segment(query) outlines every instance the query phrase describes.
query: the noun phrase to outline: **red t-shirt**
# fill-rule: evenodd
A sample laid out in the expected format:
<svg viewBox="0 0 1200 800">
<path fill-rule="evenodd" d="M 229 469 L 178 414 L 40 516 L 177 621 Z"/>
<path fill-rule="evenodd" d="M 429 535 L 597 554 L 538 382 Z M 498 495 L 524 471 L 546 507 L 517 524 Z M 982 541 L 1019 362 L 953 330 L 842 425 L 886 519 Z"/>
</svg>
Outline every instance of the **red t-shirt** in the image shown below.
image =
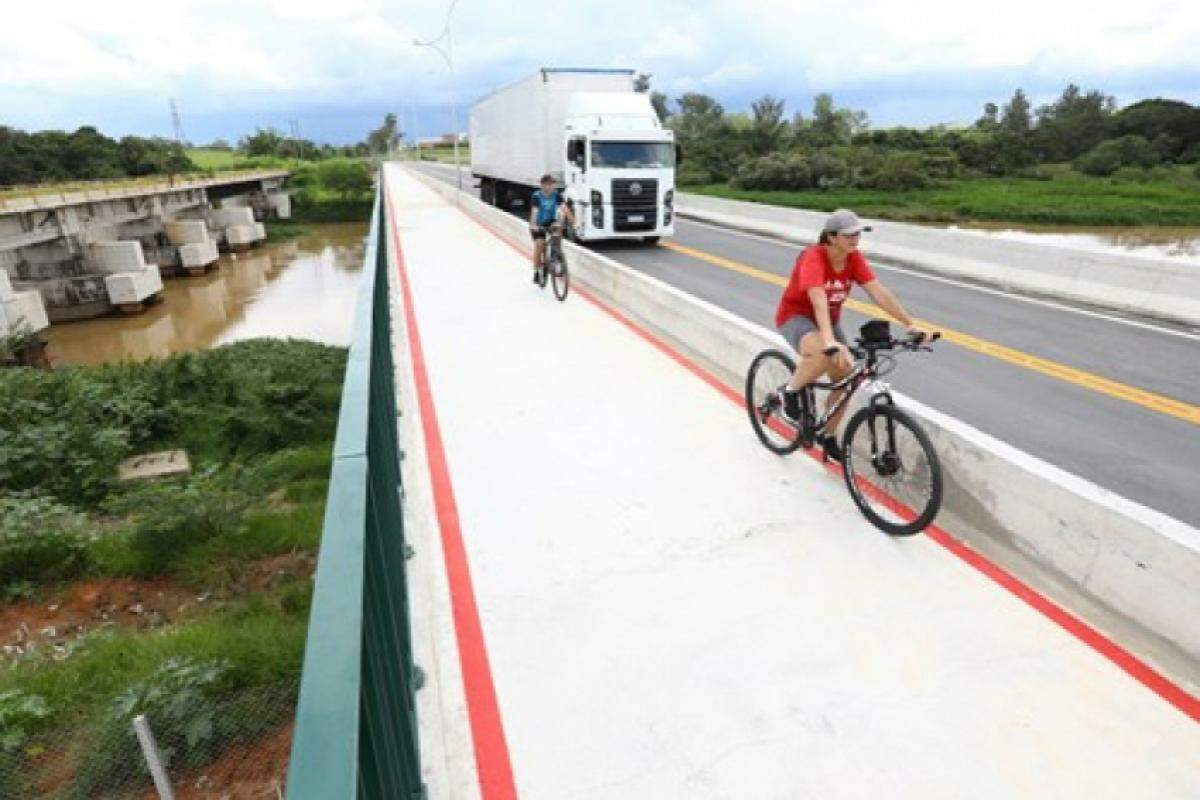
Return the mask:
<svg viewBox="0 0 1200 800">
<path fill-rule="evenodd" d="M 776 325 L 780 326 L 795 315 L 803 315 L 815 321 L 813 306 L 807 289 L 823 286 L 826 292 L 831 324 L 839 322 L 841 308 L 854 283 L 864 284 L 876 279 L 865 257 L 858 250 L 850 253 L 841 272 L 835 271 L 826 246 L 818 245 L 807 249 L 798 256 L 788 284 L 781 298 L 776 314 Z"/>
</svg>

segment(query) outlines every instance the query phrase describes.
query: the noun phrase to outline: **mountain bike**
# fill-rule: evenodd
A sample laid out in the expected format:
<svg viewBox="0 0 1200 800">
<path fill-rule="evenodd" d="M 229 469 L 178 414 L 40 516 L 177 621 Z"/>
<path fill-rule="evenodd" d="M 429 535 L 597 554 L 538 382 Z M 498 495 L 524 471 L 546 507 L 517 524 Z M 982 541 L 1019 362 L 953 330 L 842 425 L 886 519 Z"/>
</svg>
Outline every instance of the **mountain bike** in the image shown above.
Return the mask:
<svg viewBox="0 0 1200 800">
<path fill-rule="evenodd" d="M 801 448 L 811 448 L 832 417 L 848 403 L 857 390 L 866 384 L 870 396 L 865 405 L 851 416 L 841 442 L 842 468 L 846 486 L 855 504 L 869 521 L 890 536 L 909 536 L 928 527 L 942 505 L 943 483 L 939 458 L 927 434 L 911 415 L 895 405 L 889 385 L 880 379 L 895 370 L 896 358 L 890 353 L 927 351 L 940 334 L 933 333 L 926 343 L 914 337 L 893 339 L 887 321 L 876 320 L 863 324 L 855 345 L 849 348 L 856 361 L 849 375 L 835 382 L 814 382 L 800 392 L 801 419 L 793 422 L 783 411 L 783 390 L 796 369 L 792 355 L 772 348 L 759 353 L 750 365 L 745 388 L 746 407 L 755 433 L 764 446 L 782 456 Z M 824 414 L 818 415 L 816 396 L 815 389 L 831 392 Z"/>
<path fill-rule="evenodd" d="M 566 258 L 562 248 L 563 228 L 560 222 L 555 222 L 549 226 L 546 243 L 542 251 L 539 279 L 538 283 L 543 289 L 547 282 L 547 276 L 552 284 L 555 297 L 560 301 L 564 301 L 568 295 L 569 287 L 569 275 Z"/>
</svg>

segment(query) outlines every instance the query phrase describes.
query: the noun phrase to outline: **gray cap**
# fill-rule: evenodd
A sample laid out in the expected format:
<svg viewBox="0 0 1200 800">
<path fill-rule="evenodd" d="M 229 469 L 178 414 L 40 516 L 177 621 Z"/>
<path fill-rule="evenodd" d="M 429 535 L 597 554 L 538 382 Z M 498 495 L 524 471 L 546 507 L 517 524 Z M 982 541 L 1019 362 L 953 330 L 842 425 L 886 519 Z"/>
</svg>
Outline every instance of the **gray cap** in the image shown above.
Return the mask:
<svg viewBox="0 0 1200 800">
<path fill-rule="evenodd" d="M 853 212 L 847 209 L 838 209 L 828 217 L 821 231 L 828 233 L 853 234 L 859 232 L 872 230 L 871 226 L 864 226 L 858 216 Z"/>
</svg>

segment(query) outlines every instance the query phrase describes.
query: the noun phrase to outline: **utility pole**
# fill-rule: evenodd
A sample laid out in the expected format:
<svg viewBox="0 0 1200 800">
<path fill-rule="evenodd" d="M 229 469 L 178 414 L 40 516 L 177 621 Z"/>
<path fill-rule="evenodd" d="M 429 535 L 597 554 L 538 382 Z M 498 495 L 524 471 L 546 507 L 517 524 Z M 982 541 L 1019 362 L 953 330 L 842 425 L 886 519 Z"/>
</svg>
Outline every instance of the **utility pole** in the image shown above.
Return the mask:
<svg viewBox="0 0 1200 800">
<path fill-rule="evenodd" d="M 462 180 L 459 156 L 459 141 L 460 137 L 458 121 L 456 81 L 453 63 L 453 49 L 450 25 L 451 17 L 458 0 L 451 0 L 446 16 L 446 20 L 441 34 L 432 40 L 424 41 L 414 38 L 413 45 L 420 47 L 428 47 L 436 51 L 445 61 L 449 69 L 451 82 L 451 103 L 453 134 L 453 149 L 457 183 L 457 187 L 461 192 L 462 186 Z M 445 50 L 439 45 L 442 40 L 446 41 Z"/>
<path fill-rule="evenodd" d="M 169 106 L 172 118 L 174 139 L 182 149 L 185 139 L 182 126 L 181 118 L 175 98 L 169 98 Z"/>
<path fill-rule="evenodd" d="M 289 121 L 289 130 L 294 143 L 294 151 L 299 159 L 303 160 L 304 154 L 303 143 L 301 137 L 299 124 L 298 120 L 293 119 Z"/>
</svg>

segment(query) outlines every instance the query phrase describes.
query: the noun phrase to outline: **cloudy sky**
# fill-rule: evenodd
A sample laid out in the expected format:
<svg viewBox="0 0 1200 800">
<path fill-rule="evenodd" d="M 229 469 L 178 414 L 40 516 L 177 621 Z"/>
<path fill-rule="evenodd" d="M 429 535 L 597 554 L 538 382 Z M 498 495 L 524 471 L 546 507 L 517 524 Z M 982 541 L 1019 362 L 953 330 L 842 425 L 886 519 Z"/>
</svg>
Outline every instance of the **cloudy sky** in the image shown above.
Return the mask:
<svg viewBox="0 0 1200 800">
<path fill-rule="evenodd" d="M 1049 100 L 1071 81 L 1115 95 L 1121 104 L 1152 95 L 1200 102 L 1200 4 L 1192 0 L 1145 0 L 1139 3 L 1015 0 L 978 6 L 958 0 L 861 0 L 840 5 L 777 0 L 572 0 L 556 4 L 459 0 L 451 19 L 458 94 L 464 103 L 542 66 L 621 66 L 652 73 L 654 87 L 673 97 L 692 90 L 713 95 L 730 110 L 744 110 L 752 99 L 768 92 L 788 99 L 788 112 L 810 109 L 813 94 L 830 91 L 839 104 L 865 109 L 876 126 L 972 121 L 987 100 L 1003 101 L 1019 85 L 1039 103 Z M 200 143 L 220 136 L 232 141 L 259 126 L 286 127 L 296 119 L 305 137 L 334 142 L 356 141 L 390 109 L 422 137 L 449 130 L 450 76 L 438 54 L 411 46 L 413 38 L 438 35 L 450 1 L 390 2 L 371 0 L 91 0 L 19 3 L 5 8 L 0 35 L 0 124 L 33 130 L 95 124 L 108 134 L 170 135 L 169 97 L 178 99 L 187 138 Z"/>
</svg>

